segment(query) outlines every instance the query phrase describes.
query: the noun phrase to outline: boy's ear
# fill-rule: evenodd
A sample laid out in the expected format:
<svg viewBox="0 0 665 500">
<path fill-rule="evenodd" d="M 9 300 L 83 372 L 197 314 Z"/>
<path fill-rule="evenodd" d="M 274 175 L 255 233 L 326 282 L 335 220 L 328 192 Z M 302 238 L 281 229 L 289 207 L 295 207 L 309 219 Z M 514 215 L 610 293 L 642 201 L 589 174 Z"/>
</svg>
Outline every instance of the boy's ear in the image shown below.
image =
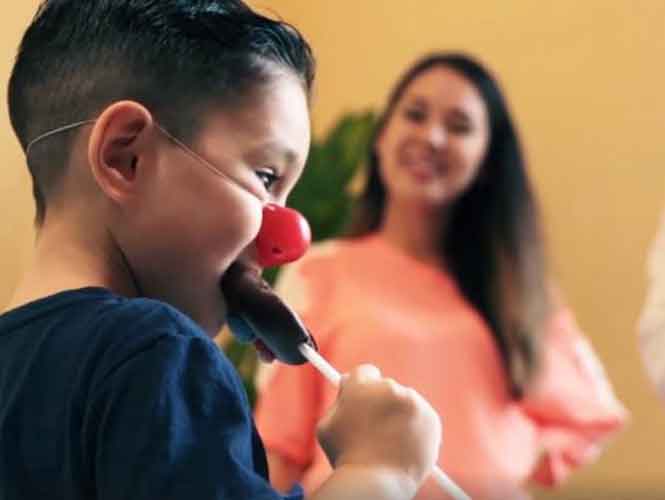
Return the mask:
<svg viewBox="0 0 665 500">
<path fill-rule="evenodd" d="M 148 138 L 154 129 L 154 121 L 150 112 L 141 104 L 131 101 L 123 101 L 112 104 L 101 113 L 95 122 L 88 144 L 88 159 L 92 174 L 101 190 L 114 201 L 119 202 L 135 193 L 138 169 L 147 166 L 150 151 Z"/>
</svg>

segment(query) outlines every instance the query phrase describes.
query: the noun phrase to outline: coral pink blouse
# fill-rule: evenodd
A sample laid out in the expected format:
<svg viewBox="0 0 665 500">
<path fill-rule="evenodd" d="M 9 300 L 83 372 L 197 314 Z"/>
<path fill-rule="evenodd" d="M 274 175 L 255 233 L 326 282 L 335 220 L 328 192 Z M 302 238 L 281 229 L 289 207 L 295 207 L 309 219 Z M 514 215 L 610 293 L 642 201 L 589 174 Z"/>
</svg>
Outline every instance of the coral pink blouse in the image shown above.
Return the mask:
<svg viewBox="0 0 665 500">
<path fill-rule="evenodd" d="M 485 322 L 463 297 L 451 277 L 406 255 L 377 235 L 354 240 L 339 240 L 315 246 L 303 260 L 284 269 L 277 290 L 299 313 L 317 339 L 322 355 L 343 373 L 364 362 L 378 366 L 383 374 L 419 391 L 440 414 L 444 425 L 444 440 L 439 465 L 476 500 L 527 498 L 522 489 L 531 478 L 546 487 L 558 484 L 574 469 L 597 458 L 605 441 L 623 426 L 628 414 L 616 397 L 588 340 L 582 335 L 569 309 L 559 308 L 546 324 L 543 370 L 528 397 L 516 402 L 507 393 L 506 375 L 495 342 Z M 336 398 L 336 390 L 312 366 L 292 367 L 276 363 L 262 368 L 258 375 L 259 399 L 256 412 L 257 426 L 267 448 L 307 468 L 302 483 L 308 493 L 316 489 L 332 471 L 315 438 L 316 424 Z M 418 500 L 442 500 L 447 498 L 431 480 L 419 491 Z"/>
</svg>

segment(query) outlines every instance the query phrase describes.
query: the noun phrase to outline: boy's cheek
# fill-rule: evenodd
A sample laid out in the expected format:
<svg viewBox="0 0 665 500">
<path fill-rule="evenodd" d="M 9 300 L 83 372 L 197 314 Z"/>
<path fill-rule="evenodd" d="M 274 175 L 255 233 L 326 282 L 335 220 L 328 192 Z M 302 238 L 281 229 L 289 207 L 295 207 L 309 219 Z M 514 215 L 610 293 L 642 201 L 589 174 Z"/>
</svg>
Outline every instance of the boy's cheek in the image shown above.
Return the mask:
<svg viewBox="0 0 665 500">
<path fill-rule="evenodd" d="M 255 239 L 248 245 L 247 245 L 234 262 L 241 262 L 250 267 L 260 269 L 258 265 L 258 252 L 256 246 Z"/>
<path fill-rule="evenodd" d="M 262 216 L 262 203 L 249 194 L 244 194 L 242 202 L 224 207 L 220 207 L 216 215 L 222 222 L 219 228 L 222 232 L 220 239 L 224 241 L 226 246 L 233 249 L 233 255 L 224 256 L 235 260 L 250 247 L 256 238 L 261 228 Z"/>
</svg>

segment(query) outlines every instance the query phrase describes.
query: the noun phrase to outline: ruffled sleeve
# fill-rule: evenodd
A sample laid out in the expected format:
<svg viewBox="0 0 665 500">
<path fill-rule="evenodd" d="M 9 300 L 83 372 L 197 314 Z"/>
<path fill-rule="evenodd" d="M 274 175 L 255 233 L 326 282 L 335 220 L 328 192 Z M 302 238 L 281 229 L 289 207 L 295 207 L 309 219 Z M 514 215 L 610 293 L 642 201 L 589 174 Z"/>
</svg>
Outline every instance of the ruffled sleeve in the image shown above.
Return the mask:
<svg viewBox="0 0 665 500">
<path fill-rule="evenodd" d="M 581 332 L 569 310 L 562 309 L 550 320 L 543 346 L 543 363 L 541 373 L 522 405 L 524 411 L 538 427 L 542 446 L 542 456 L 532 478 L 541 485 L 552 486 L 559 484 L 576 468 L 594 461 L 601 453 L 605 443 L 625 425 L 628 415 L 622 404 L 617 400 L 606 374 L 589 341 Z"/>
<path fill-rule="evenodd" d="M 656 386 L 661 397 L 665 399 L 665 213 L 663 213 L 656 237 L 652 243 L 649 252 L 647 269 L 648 289 L 643 307 L 641 312 L 638 326 L 639 338 L 639 348 L 646 371 L 650 379 Z"/>
</svg>

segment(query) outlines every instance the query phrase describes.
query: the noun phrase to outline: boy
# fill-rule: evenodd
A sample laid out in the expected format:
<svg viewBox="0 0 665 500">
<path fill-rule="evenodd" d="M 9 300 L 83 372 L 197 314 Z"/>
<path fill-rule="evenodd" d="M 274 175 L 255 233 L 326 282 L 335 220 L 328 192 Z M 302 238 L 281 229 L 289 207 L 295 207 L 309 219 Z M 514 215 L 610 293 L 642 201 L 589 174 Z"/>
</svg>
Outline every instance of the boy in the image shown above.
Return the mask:
<svg viewBox="0 0 665 500">
<path fill-rule="evenodd" d="M 313 61 L 308 46 L 295 29 L 255 13 L 239 0 L 51 0 L 43 3 L 23 39 L 9 86 L 11 122 L 25 152 L 35 191 L 37 233 L 35 256 L 0 323 L 0 497 L 4 499 L 283 499 L 269 486 L 265 455 L 236 372 L 210 339 L 225 322 L 225 300 L 218 283 L 235 260 L 255 263 L 253 241 L 260 227 L 262 206 L 267 203 L 283 204 L 302 170 L 309 145 L 308 98 L 313 78 Z M 321 426 L 319 437 L 336 471 L 313 499 L 404 499 L 412 497 L 436 459 L 440 437 L 438 419 L 423 399 L 364 365 L 345 379 L 336 407 Z M 300 488 L 286 498 L 303 498 Z"/>
</svg>

